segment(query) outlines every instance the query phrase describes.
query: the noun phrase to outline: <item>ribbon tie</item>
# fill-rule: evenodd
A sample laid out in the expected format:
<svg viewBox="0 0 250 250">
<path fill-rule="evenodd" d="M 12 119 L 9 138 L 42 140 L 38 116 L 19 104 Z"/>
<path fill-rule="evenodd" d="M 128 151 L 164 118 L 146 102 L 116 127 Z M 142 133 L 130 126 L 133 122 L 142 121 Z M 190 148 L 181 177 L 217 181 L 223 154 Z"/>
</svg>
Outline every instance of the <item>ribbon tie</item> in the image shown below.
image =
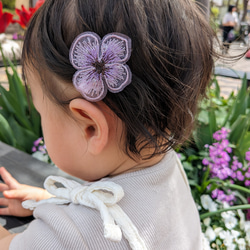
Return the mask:
<svg viewBox="0 0 250 250">
<path fill-rule="evenodd" d="M 49 199 L 40 201 L 28 200 L 22 203 L 23 207 L 27 209 L 34 210 L 38 205 L 48 203 L 59 204 L 61 205 L 71 203 L 83 205 L 95 209 L 99 211 L 104 224 L 104 237 L 113 241 L 120 241 L 122 237 L 122 231 L 124 236 L 128 241 L 132 249 L 141 250 L 147 249 L 139 234 L 137 229 L 129 218 L 124 212 L 116 203 L 120 201 L 123 198 L 124 194 L 122 187 L 113 182 L 107 181 L 99 181 L 89 185 L 83 185 L 72 180 L 57 176 L 50 176 L 45 180 L 44 185 L 45 189 L 50 193 L 55 196 Z M 59 183 L 60 187 L 57 187 Z"/>
</svg>

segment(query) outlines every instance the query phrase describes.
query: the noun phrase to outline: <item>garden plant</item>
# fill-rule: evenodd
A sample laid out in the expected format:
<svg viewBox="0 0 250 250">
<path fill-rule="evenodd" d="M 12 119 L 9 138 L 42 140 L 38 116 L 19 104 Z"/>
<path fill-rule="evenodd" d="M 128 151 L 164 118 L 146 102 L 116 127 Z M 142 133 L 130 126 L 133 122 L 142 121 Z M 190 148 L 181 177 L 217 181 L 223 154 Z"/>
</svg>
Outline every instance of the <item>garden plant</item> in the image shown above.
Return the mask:
<svg viewBox="0 0 250 250">
<path fill-rule="evenodd" d="M 32 153 L 32 147 L 33 143 L 37 138 L 41 137 L 42 131 L 41 133 L 40 117 L 34 107 L 30 97 L 28 88 L 23 83 L 18 73 L 15 65 L 2 54 L 6 73 L 8 80 L 9 85 L 8 89 L 1 85 L 0 86 L 0 140 L 3 142 L 28 153 Z"/>
<path fill-rule="evenodd" d="M 250 160 L 250 133 L 249 129 L 250 121 L 250 105 L 249 92 L 246 78 L 242 79 L 242 83 L 241 88 L 236 95 L 232 92 L 228 98 L 224 98 L 220 93 L 220 87 L 215 76 L 208 91 L 208 98 L 202 101 L 197 119 L 197 127 L 193 134 L 193 138 L 189 141 L 185 147 L 178 151 L 180 157 L 188 177 L 193 196 L 200 214 L 202 228 L 211 249 L 250 249 Z"/>
</svg>

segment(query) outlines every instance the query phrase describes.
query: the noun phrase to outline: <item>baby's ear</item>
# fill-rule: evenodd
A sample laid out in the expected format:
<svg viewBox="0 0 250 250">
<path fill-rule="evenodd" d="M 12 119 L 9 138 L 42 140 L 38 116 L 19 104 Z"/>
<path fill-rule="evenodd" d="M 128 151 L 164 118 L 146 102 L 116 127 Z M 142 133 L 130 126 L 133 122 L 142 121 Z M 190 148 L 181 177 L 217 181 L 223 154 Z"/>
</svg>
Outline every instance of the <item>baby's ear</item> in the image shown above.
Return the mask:
<svg viewBox="0 0 250 250">
<path fill-rule="evenodd" d="M 102 151 L 108 143 L 109 133 L 109 129 L 107 120 L 102 110 L 95 104 L 80 98 L 72 100 L 69 105 L 70 110 L 73 116 L 79 124 L 80 127 L 88 144 L 88 150 L 91 154 L 96 155 L 102 152 Z"/>
</svg>

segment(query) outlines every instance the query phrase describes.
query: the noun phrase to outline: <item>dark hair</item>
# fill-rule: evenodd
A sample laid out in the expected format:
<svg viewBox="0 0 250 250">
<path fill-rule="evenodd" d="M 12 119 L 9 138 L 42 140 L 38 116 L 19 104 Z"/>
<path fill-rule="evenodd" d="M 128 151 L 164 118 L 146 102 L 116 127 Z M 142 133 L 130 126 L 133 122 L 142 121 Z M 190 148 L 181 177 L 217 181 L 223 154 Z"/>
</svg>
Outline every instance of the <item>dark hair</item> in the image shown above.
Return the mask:
<svg viewBox="0 0 250 250">
<path fill-rule="evenodd" d="M 229 5 L 228 8 L 228 12 L 232 12 L 233 8 L 237 7 L 234 5 Z"/>
<path fill-rule="evenodd" d="M 43 6 L 36 12 L 31 21 L 25 36 L 22 59 L 24 68 L 33 65 L 44 80 L 43 87 L 47 94 L 54 98 L 57 103 L 63 105 L 64 99 L 60 91 L 60 81 L 49 81 L 52 75 L 62 80 L 63 84 L 72 85 L 72 77 L 75 71 L 69 60 L 69 49 L 75 37 L 79 34 L 86 31 L 93 31 L 101 37 L 112 32 L 120 32 L 130 37 L 132 41 L 132 54 L 128 64 L 132 72 L 132 83 L 121 92 L 116 94 L 108 93 L 103 102 L 124 122 L 126 143 L 125 152 L 129 155 L 140 155 L 141 150 L 147 147 L 153 148 L 154 152 L 149 157 L 162 153 L 186 141 L 192 130 L 197 107 L 197 103 L 200 98 L 204 94 L 210 78 L 213 67 L 213 43 L 214 33 L 205 18 L 196 7 L 194 1 L 185 0 L 66 0 L 46 0 Z"/>
</svg>

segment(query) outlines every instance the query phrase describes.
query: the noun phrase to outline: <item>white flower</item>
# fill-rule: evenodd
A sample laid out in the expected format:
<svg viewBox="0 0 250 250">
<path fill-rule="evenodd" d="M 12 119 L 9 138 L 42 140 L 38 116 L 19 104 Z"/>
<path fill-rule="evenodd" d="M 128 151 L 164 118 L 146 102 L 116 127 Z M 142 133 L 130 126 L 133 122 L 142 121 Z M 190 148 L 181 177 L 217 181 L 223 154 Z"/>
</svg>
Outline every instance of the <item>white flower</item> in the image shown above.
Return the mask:
<svg viewBox="0 0 250 250">
<path fill-rule="evenodd" d="M 230 230 L 231 229 L 232 229 L 238 224 L 238 220 L 235 218 L 235 214 L 231 211 L 229 211 L 221 213 L 221 217 L 223 218 L 226 228 Z"/>
<path fill-rule="evenodd" d="M 240 222 L 239 223 L 241 231 L 242 230 L 244 229 L 245 225 L 245 214 L 241 211 L 243 210 L 237 210 L 238 214 L 240 218 Z"/>
<path fill-rule="evenodd" d="M 214 202 L 213 202 L 212 198 L 208 195 L 202 195 L 201 198 L 201 203 L 204 209 L 209 210 L 209 212 L 217 211 L 217 204 Z"/>
<path fill-rule="evenodd" d="M 196 203 L 195 203 L 198 211 L 200 211 L 202 209 L 200 205 Z"/>
<path fill-rule="evenodd" d="M 223 228 L 222 227 L 218 227 L 214 229 L 214 231 L 217 237 L 218 235 L 219 237 L 220 232 L 224 231 L 223 230 Z"/>
<path fill-rule="evenodd" d="M 245 229 L 246 234 L 250 234 L 250 221 L 246 221 L 244 227 L 244 231 Z"/>
<path fill-rule="evenodd" d="M 211 222 L 211 218 L 207 217 L 209 218 L 205 218 L 203 221 L 204 225 L 208 227 L 209 226 Z"/>
<path fill-rule="evenodd" d="M 206 230 L 205 235 L 206 237 L 209 241 L 210 242 L 214 241 L 216 239 L 216 235 L 213 229 L 211 229 L 213 228 L 209 226 Z"/>
<path fill-rule="evenodd" d="M 245 229 L 246 237 L 245 238 L 249 245 L 250 245 L 250 221 L 246 221 L 245 224 L 244 231 Z"/>
<path fill-rule="evenodd" d="M 233 238 L 230 232 L 228 231 L 226 231 L 224 237 L 225 237 L 223 241 L 223 242 L 225 245 L 225 246 L 229 247 L 233 245 Z"/>
<path fill-rule="evenodd" d="M 246 244 L 245 239 L 241 238 L 237 240 L 237 242 L 239 250 L 246 250 Z"/>
<path fill-rule="evenodd" d="M 225 239 L 226 235 L 226 231 L 223 230 L 219 232 L 219 236 L 221 239 Z"/>
<path fill-rule="evenodd" d="M 236 249 L 236 245 L 235 244 L 231 244 L 231 245 L 227 247 L 227 250 L 235 250 Z"/>
<path fill-rule="evenodd" d="M 236 239 L 240 236 L 240 232 L 235 230 L 231 230 L 231 233 L 234 239 Z"/>
<path fill-rule="evenodd" d="M 48 155 L 44 155 L 42 152 L 38 151 L 37 151 L 31 155 L 33 156 L 33 157 L 39 160 L 44 162 L 48 162 L 49 158 Z"/>
<path fill-rule="evenodd" d="M 223 208 L 229 208 L 230 206 L 227 202 L 223 202 Z"/>
<path fill-rule="evenodd" d="M 213 201 L 209 195 L 202 195 L 200 199 L 201 199 L 201 203 L 204 209 L 208 210 L 210 205 Z"/>
<path fill-rule="evenodd" d="M 240 219 L 245 220 L 245 214 L 243 213 L 241 209 L 238 209 L 237 211 L 240 218 Z"/>
<path fill-rule="evenodd" d="M 226 228 L 230 230 L 234 228 L 238 223 L 237 219 L 233 216 L 230 216 L 224 219 L 224 220 Z"/>
<path fill-rule="evenodd" d="M 211 250 L 209 241 L 208 240 L 204 235 L 203 233 L 202 236 L 202 250 Z"/>
<path fill-rule="evenodd" d="M 235 216 L 235 215 L 232 211 L 228 211 L 226 212 L 222 212 L 221 215 L 222 218 L 227 219 L 227 218 Z"/>
<path fill-rule="evenodd" d="M 0 41 L 3 53 L 6 58 L 13 59 L 13 52 L 14 54 L 16 59 L 20 59 L 22 52 L 20 45 L 16 42 L 8 39 L 7 38 L 5 34 L 1 34 L 0 37 Z M 2 56 L 0 56 L 1 60 L 2 58 Z"/>
<path fill-rule="evenodd" d="M 250 235 L 246 235 L 246 237 L 245 238 L 249 245 L 250 245 Z"/>
<path fill-rule="evenodd" d="M 215 202 L 213 202 L 211 203 L 210 204 L 208 209 L 210 213 L 211 212 L 217 211 L 217 206 L 218 206 Z"/>
</svg>

